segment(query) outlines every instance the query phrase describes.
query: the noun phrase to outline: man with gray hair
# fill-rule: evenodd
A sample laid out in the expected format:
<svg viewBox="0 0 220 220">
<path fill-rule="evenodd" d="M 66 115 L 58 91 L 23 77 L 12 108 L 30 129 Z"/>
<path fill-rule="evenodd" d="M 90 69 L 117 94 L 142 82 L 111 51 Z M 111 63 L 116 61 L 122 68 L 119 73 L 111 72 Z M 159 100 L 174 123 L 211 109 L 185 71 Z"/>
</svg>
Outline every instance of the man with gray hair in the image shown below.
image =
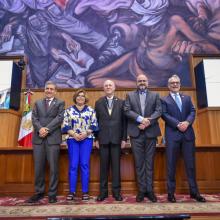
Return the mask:
<svg viewBox="0 0 220 220">
<path fill-rule="evenodd" d="M 35 171 L 35 194 L 26 201 L 29 203 L 36 203 L 44 197 L 45 189 L 45 172 L 46 160 L 48 161 L 50 170 L 50 176 L 48 193 L 48 197 L 49 203 L 57 203 L 56 193 L 57 195 L 58 179 L 59 159 L 60 145 L 62 141 L 61 130 L 61 125 L 63 121 L 64 115 L 64 101 L 55 98 L 56 90 L 56 84 L 51 81 L 47 81 L 45 85 L 45 98 L 36 101 L 32 113 L 32 121 L 34 129 L 32 142 L 33 142 L 34 169 Z"/>
<path fill-rule="evenodd" d="M 172 75 L 168 80 L 168 87 L 170 92 L 168 96 L 162 98 L 162 117 L 165 122 L 165 137 L 167 157 L 167 177 L 168 199 L 169 202 L 175 203 L 176 201 L 175 194 L 174 196 L 176 186 L 175 175 L 176 168 L 178 157 L 181 151 L 183 157 L 190 190 L 190 196 L 194 199 L 199 202 L 206 202 L 205 198 L 200 195 L 199 192 L 196 180 L 195 159 L 195 136 L 194 131 L 192 125 L 195 119 L 195 109 L 192 103 L 190 96 L 186 95 L 180 94 L 180 78 L 176 75 Z"/>
<path fill-rule="evenodd" d="M 105 96 L 100 98 L 95 104 L 96 115 L 97 117 L 99 128 L 96 144 L 96 147 L 100 149 L 100 194 L 97 198 L 97 201 L 101 201 L 105 200 L 108 196 L 108 184 L 109 166 L 111 163 L 112 179 L 112 194 L 116 201 L 122 201 L 123 199 L 121 195 L 121 190 L 120 167 L 120 162 L 121 148 L 125 147 L 127 135 L 126 134 L 126 123 L 125 118 L 123 112 L 123 101 L 115 96 L 115 83 L 110 80 L 106 80 L 103 85 Z"/>
</svg>

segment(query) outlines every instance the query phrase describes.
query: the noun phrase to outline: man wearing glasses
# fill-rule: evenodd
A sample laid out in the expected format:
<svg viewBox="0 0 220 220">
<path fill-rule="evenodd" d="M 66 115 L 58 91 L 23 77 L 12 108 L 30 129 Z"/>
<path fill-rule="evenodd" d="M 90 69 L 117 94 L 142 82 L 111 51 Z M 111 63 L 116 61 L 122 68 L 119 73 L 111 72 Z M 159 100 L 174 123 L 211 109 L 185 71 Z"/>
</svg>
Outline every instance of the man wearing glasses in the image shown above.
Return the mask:
<svg viewBox="0 0 220 220">
<path fill-rule="evenodd" d="M 190 196 L 194 199 L 199 202 L 206 202 L 205 198 L 199 194 L 198 187 L 196 182 L 195 167 L 195 136 L 194 131 L 192 125 L 195 119 L 195 109 L 189 96 L 185 95 L 179 93 L 180 89 L 180 78 L 176 75 L 172 75 L 168 80 L 169 95 L 162 99 L 162 117 L 165 122 L 165 136 L 167 156 L 167 177 L 168 199 L 169 202 L 175 203 L 176 199 L 174 194 L 176 185 L 175 176 L 176 166 L 179 154 L 182 153 L 183 157 L 190 190 Z"/>
<path fill-rule="evenodd" d="M 137 90 L 129 93 L 127 95 L 124 107 L 125 114 L 128 119 L 128 134 L 130 137 L 131 145 L 134 157 L 136 174 L 138 186 L 138 193 L 136 197 L 136 202 L 143 202 L 145 195 L 151 202 L 156 202 L 157 200 L 153 190 L 153 182 L 154 162 L 154 158 L 157 140 L 157 137 L 161 134 L 158 122 L 158 118 L 161 116 L 162 110 L 159 94 L 152 92 L 148 90 L 148 78 L 144 75 L 139 75 L 137 78 Z"/>
</svg>

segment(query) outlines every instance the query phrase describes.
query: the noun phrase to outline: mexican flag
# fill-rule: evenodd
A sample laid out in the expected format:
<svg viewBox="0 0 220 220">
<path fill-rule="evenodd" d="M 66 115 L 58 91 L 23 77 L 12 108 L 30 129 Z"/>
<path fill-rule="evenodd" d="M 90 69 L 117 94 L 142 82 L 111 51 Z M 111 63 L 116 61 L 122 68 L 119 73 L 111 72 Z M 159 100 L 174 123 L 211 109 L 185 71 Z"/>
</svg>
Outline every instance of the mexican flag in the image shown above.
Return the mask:
<svg viewBox="0 0 220 220">
<path fill-rule="evenodd" d="M 18 142 L 19 146 L 24 147 L 32 147 L 32 136 L 33 128 L 31 119 L 32 111 L 30 106 L 31 100 L 31 92 L 27 92 L 25 95 L 24 111 L 23 114 L 21 122 L 19 135 Z"/>
</svg>

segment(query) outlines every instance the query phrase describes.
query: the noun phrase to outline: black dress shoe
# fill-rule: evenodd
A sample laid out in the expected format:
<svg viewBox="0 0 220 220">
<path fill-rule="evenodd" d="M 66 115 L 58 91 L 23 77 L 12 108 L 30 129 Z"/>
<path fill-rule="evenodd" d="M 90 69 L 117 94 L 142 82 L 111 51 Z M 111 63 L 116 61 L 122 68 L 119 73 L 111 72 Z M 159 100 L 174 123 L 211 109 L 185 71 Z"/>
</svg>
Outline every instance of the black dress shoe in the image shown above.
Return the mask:
<svg viewBox="0 0 220 220">
<path fill-rule="evenodd" d="M 144 201 L 144 194 L 145 193 L 139 192 L 136 197 L 136 202 L 140 202 Z"/>
<path fill-rule="evenodd" d="M 44 194 L 42 193 L 38 193 L 40 194 L 35 194 L 26 201 L 28 203 L 35 203 L 44 198 Z"/>
<path fill-rule="evenodd" d="M 206 202 L 206 199 L 198 193 L 194 193 L 196 194 L 190 194 L 190 196 L 193 200 L 194 199 L 199 202 Z"/>
<path fill-rule="evenodd" d="M 148 199 L 152 202 L 154 203 L 157 202 L 157 198 L 154 193 L 155 192 L 148 192 L 145 194 Z"/>
<path fill-rule="evenodd" d="M 56 203 L 57 201 L 57 200 L 56 196 L 49 196 L 48 201 L 50 203 Z"/>
<path fill-rule="evenodd" d="M 176 203 L 176 199 L 173 193 L 168 193 L 168 195 L 167 200 L 172 203 Z"/>
<path fill-rule="evenodd" d="M 97 198 L 96 200 L 100 202 L 100 201 L 104 201 L 107 197 L 108 199 L 108 195 L 104 194 L 100 194 Z"/>
<path fill-rule="evenodd" d="M 116 201 L 123 201 L 123 196 L 122 198 L 121 194 L 113 194 L 113 198 L 114 197 Z"/>
</svg>

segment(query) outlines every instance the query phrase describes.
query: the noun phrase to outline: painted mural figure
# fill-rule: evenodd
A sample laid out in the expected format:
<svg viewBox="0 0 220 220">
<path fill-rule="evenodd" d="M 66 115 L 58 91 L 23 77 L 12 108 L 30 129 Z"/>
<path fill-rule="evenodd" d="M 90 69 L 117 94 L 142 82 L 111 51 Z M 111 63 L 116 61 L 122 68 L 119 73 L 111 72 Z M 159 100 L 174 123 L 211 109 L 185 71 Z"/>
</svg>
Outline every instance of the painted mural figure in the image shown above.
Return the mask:
<svg viewBox="0 0 220 220">
<path fill-rule="evenodd" d="M 54 48 L 51 49 L 51 54 L 55 60 L 59 63 L 63 63 L 63 62 L 67 64 L 71 67 L 71 70 L 66 70 L 61 71 L 54 75 L 57 80 L 61 79 L 61 80 L 66 78 L 66 84 L 76 88 L 81 86 L 84 85 L 85 77 L 81 75 L 89 70 L 90 66 L 94 63 L 94 59 L 87 53 L 82 49 L 80 43 L 74 40 L 68 35 L 64 33 L 61 34 L 66 38 L 71 38 L 70 41 L 67 40 L 67 42 L 73 41 L 72 42 L 72 44 L 66 44 L 67 53 L 63 50 Z"/>
<path fill-rule="evenodd" d="M 46 80 L 50 79 L 56 82 L 60 87 L 101 87 L 106 78 L 113 79 L 118 87 L 135 87 L 135 77 L 140 74 L 146 74 L 152 86 L 165 86 L 167 77 L 174 70 L 182 73 L 182 84 L 190 87 L 188 57 L 190 53 L 219 53 L 220 25 L 220 0 L 188 0 L 184 1 L 176 0 L 106 0 L 99 1 L 93 0 L 70 1 L 52 0 L 0 0 L 0 54 L 8 55 L 25 53 L 29 59 L 27 87 L 43 87 Z M 80 57 L 76 58 L 75 53 L 79 53 Z M 81 46 L 77 52 L 77 45 Z M 86 62 L 86 66 L 81 65 Z"/>
<path fill-rule="evenodd" d="M 187 0 L 186 3 L 189 9 L 193 14 L 192 18 L 191 16 L 191 21 L 193 29 L 199 33 L 205 36 L 209 39 L 213 41 L 213 39 L 218 46 L 219 46 L 220 34 L 219 27 L 220 29 L 220 0 Z"/>
<path fill-rule="evenodd" d="M 89 80 L 93 86 L 99 86 L 103 81 L 105 77 L 109 77 L 109 73 L 113 77 L 117 85 L 124 87 L 128 85 L 133 86 L 135 85 L 134 78 L 137 75 L 147 73 L 150 80 L 151 84 L 165 86 L 165 79 L 170 71 L 187 72 L 187 67 L 186 62 L 188 57 L 187 55 L 191 53 L 218 53 L 219 49 L 205 38 L 194 31 L 181 15 L 165 15 L 169 12 L 165 10 L 168 6 L 168 1 L 161 1 L 161 5 L 155 5 L 155 22 L 152 22 L 152 19 L 139 22 L 145 26 L 145 34 L 139 46 L 135 51 L 125 55 L 121 58 L 121 62 L 112 64 L 111 71 L 107 73 L 105 69 L 99 70 L 93 73 L 89 76 Z M 131 80 L 123 84 L 123 72 L 131 76 L 126 78 Z M 140 11 L 142 6 L 137 1 L 135 7 L 137 12 Z M 183 84 L 185 85 L 190 83 L 185 76 Z M 126 64 L 127 68 L 121 68 L 121 65 L 125 65 Z M 161 13 L 157 11 L 161 9 Z M 158 77 L 160 77 L 160 81 L 158 81 Z M 159 20 L 163 18 L 163 21 Z"/>
<path fill-rule="evenodd" d="M 49 43 L 50 38 L 51 30 L 54 27 L 67 33 L 74 37 L 78 37 L 81 41 L 91 45 L 97 49 L 101 49 L 107 41 L 107 38 L 103 35 L 93 30 L 87 25 L 76 18 L 72 16 L 66 15 L 61 10 L 52 0 L 44 1 L 29 1 L 23 0 L 17 1 L 12 1 L 0 0 L 1 8 L 6 11 L 17 14 L 23 13 L 27 9 L 32 9 L 36 11 L 33 14 L 29 15 L 27 24 L 24 28 L 28 43 L 26 52 L 30 58 L 29 62 L 32 72 L 32 77 L 34 84 L 38 87 L 43 87 L 45 82 L 48 78 L 49 63 L 50 41 Z M 107 50 L 113 53 L 108 55 L 107 59 L 115 53 L 120 54 L 123 49 L 118 47 L 113 48 L 113 47 L 107 45 L 104 51 Z M 103 58 L 101 62 L 104 62 Z"/>
</svg>

